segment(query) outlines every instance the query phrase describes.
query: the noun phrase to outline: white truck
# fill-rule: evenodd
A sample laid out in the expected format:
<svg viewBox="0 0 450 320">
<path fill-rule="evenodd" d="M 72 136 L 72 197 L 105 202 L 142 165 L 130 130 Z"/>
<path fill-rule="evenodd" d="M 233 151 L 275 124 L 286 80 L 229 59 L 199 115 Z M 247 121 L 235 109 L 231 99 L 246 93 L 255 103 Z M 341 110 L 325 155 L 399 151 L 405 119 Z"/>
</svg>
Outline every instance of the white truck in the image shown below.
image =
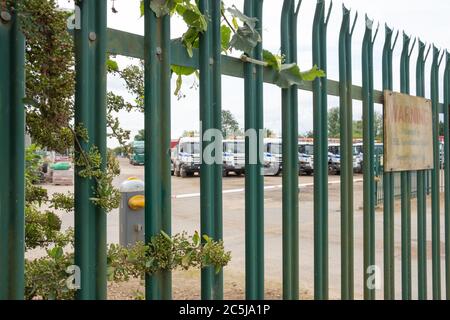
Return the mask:
<svg viewBox="0 0 450 320">
<path fill-rule="evenodd" d="M 282 140 L 278 138 L 265 138 L 264 141 L 264 171 L 265 175 L 270 176 L 278 176 L 282 171 Z"/>
<path fill-rule="evenodd" d="M 245 140 L 223 140 L 223 175 L 224 177 L 228 176 L 231 171 L 236 175 L 239 176 L 245 173 Z"/>
<path fill-rule="evenodd" d="M 192 176 L 196 173 L 200 173 L 200 142 L 199 137 L 184 137 L 180 139 L 178 144 L 173 152 L 173 158 L 174 174 L 175 176 L 184 178 Z"/>
</svg>

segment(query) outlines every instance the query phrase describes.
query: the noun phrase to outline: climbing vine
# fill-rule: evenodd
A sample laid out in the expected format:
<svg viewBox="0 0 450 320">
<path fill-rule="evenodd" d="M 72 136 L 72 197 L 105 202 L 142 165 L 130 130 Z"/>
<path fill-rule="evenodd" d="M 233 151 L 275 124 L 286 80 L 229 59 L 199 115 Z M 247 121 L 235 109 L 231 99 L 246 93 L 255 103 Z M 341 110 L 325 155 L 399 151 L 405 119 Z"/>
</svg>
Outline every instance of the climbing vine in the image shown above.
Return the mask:
<svg viewBox="0 0 450 320">
<path fill-rule="evenodd" d="M 262 39 L 260 34 L 256 28 L 257 18 L 249 17 L 244 14 L 234 6 L 226 8 L 222 1 L 221 16 L 222 14 L 221 37 L 221 43 L 222 51 L 226 54 L 230 53 L 234 50 L 243 52 L 241 59 L 248 63 L 256 63 L 272 69 L 276 73 L 275 80 L 275 84 L 282 88 L 288 88 L 294 85 L 300 85 L 304 82 L 314 81 L 314 79 L 325 76 L 325 72 L 321 70 L 316 66 L 305 72 L 301 72 L 300 69 L 296 63 L 285 64 L 283 57 L 264 50 L 263 61 L 259 61 L 252 59 L 249 55 Z M 207 31 L 209 18 L 201 13 L 196 1 L 190 0 L 141 0 L 140 10 L 143 17 L 144 13 L 144 1 L 149 1 L 149 7 L 157 17 L 161 17 L 165 15 L 176 15 L 182 18 L 187 26 L 186 32 L 182 35 L 181 40 L 186 49 L 189 56 L 193 58 L 193 50 L 198 49 L 200 35 Z M 188 76 L 194 74 L 198 75 L 198 71 L 194 68 L 179 66 L 171 66 L 172 72 L 177 75 L 176 88 L 174 94 L 180 97 L 183 76 Z"/>
</svg>

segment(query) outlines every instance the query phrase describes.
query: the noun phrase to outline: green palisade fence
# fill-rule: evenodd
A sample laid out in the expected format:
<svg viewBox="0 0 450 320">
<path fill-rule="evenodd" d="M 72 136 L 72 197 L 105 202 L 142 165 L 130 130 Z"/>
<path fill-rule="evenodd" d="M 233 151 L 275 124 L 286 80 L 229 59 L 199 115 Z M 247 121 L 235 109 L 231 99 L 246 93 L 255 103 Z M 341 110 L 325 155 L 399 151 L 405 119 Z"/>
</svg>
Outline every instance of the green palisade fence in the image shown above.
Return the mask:
<svg viewBox="0 0 450 320">
<path fill-rule="evenodd" d="M 314 298 L 322 300 L 329 299 L 328 180 L 328 137 L 327 130 L 328 96 L 340 97 L 340 142 L 342 147 L 340 188 L 341 260 L 339 267 L 341 271 L 341 299 L 355 299 L 353 138 L 352 134 L 353 100 L 361 100 L 363 107 L 363 279 L 365 285 L 370 280 L 371 269 L 375 264 L 376 241 L 383 242 L 383 292 L 364 286 L 364 299 L 415 299 L 415 287 L 420 300 L 450 298 L 450 122 L 449 115 L 450 93 L 450 55 L 431 45 L 431 75 L 426 75 L 427 45 L 419 39 L 416 67 L 416 95 L 424 97 L 426 84 L 430 84 L 433 112 L 434 170 L 396 174 L 382 171 L 379 154 L 375 154 L 374 104 L 383 104 L 383 90 L 392 90 L 395 71 L 399 73 L 402 93 L 410 93 L 410 59 L 417 42 L 404 34 L 400 66 L 393 66 L 393 53 L 400 33 L 386 26 L 383 55 L 374 57 L 374 44 L 379 30 L 366 16 L 364 38 L 361 44 L 362 87 L 353 84 L 352 36 L 357 22 L 357 14 L 352 23 L 350 11 L 344 7 L 339 39 L 327 39 L 327 26 L 333 7 L 324 0 L 317 0 L 312 29 L 312 62 L 327 72 L 327 44 L 331 41 L 339 44 L 339 82 L 326 77 L 281 90 L 283 147 L 282 208 L 282 271 L 283 299 L 299 300 L 299 284 L 302 277 L 299 227 L 298 124 L 303 106 L 299 104 L 299 96 L 305 91 L 313 92 L 314 177 Z M 74 30 L 76 71 L 75 124 L 86 126 L 90 139 L 76 146 L 76 153 L 97 145 L 100 153 L 106 160 L 106 59 L 108 54 L 139 58 L 145 62 L 145 148 L 145 182 L 146 186 L 145 231 L 147 241 L 162 230 L 170 235 L 172 222 L 170 161 L 171 113 L 171 64 L 200 70 L 199 118 L 202 124 L 202 151 L 209 147 L 214 138 L 203 136 L 211 129 L 221 129 L 222 75 L 245 79 L 245 131 L 256 132 L 257 139 L 263 134 L 263 85 L 276 83 L 276 72 L 272 69 L 251 61 L 263 59 L 263 42 L 246 54 L 251 60 L 221 54 L 221 0 L 198 0 L 199 10 L 208 17 L 208 30 L 199 37 L 199 46 L 190 58 L 180 40 L 170 38 L 171 19 L 169 15 L 157 17 L 150 7 L 149 0 L 144 1 L 145 35 L 141 36 L 107 28 L 107 0 L 85 0 L 79 2 L 81 28 Z M 7 155 L 0 159 L 0 299 L 24 299 L 24 206 L 25 202 L 24 153 L 25 115 L 23 98 L 25 94 L 25 42 L 20 30 L 20 15 L 8 8 L 2 8 L 0 24 L 0 147 Z M 107 299 L 106 261 L 106 214 L 91 202 L 94 181 L 75 175 L 75 262 L 81 269 L 81 289 L 77 293 L 77 299 Z M 246 138 L 245 199 L 245 295 L 248 300 L 264 299 L 264 182 L 261 163 L 253 163 L 250 152 L 255 152 L 262 159 L 263 147 L 260 143 L 254 146 L 250 136 Z M 202 162 L 200 180 L 200 215 L 201 233 L 218 240 L 223 239 L 222 165 Z M 301 0 L 284 0 L 281 9 L 281 51 L 287 64 L 297 62 L 298 44 L 297 23 L 301 16 Z M 201 270 L 201 297 L 206 300 L 223 298 L 224 274 L 209 267 Z M 172 276 L 169 271 L 146 277 L 146 299 L 172 299 Z M 417 196 L 417 278 L 412 273 L 411 199 Z M 245 0 L 243 11 L 247 16 L 258 18 L 256 29 L 263 34 L 263 0 Z M 444 168 L 443 189 L 440 184 L 440 160 L 438 129 L 440 113 L 444 115 Z M 374 89 L 374 61 L 382 61 L 382 91 Z M 444 218 L 445 241 L 444 270 L 441 276 L 441 212 Z M 431 236 L 431 271 L 427 273 L 427 229 Z M 431 196 L 431 225 L 427 228 L 427 195 Z M 395 264 L 395 248 L 401 243 L 401 265 Z M 382 218 L 382 239 L 377 239 L 375 225 Z M 395 232 L 395 215 L 401 219 L 401 231 Z M 443 87 L 439 75 L 442 60 L 445 65 Z M 375 204 L 383 204 L 383 212 L 376 216 Z M 395 212 L 395 201 L 399 197 L 401 202 L 400 212 Z M 439 104 L 439 90 L 443 88 L 444 104 Z M 445 194 L 444 208 L 440 207 L 441 191 Z M 396 294 L 396 281 L 401 284 L 401 295 Z M 427 292 L 427 283 L 432 283 L 432 292 Z M 396 269 L 402 278 L 395 279 Z"/>
</svg>

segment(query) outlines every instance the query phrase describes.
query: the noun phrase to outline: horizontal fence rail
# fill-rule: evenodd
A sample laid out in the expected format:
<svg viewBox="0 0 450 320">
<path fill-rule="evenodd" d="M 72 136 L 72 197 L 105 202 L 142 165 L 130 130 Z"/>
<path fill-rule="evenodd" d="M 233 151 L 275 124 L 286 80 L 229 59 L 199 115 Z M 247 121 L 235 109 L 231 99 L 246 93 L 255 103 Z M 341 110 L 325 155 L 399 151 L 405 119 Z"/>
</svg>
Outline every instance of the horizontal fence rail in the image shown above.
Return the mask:
<svg viewBox="0 0 450 320">
<path fill-rule="evenodd" d="M 379 28 L 366 16 L 361 56 L 362 86 L 353 85 L 352 38 L 358 15 L 351 19 L 351 10 L 344 6 L 339 40 L 339 82 L 323 77 L 281 90 L 283 176 L 282 181 L 282 295 L 285 300 L 299 300 L 301 272 L 298 264 L 301 259 L 299 227 L 298 126 L 300 112 L 299 95 L 303 91 L 313 92 L 314 165 L 314 299 L 330 299 L 328 155 L 328 96 L 339 97 L 341 161 L 340 194 L 340 297 L 344 300 L 355 299 L 355 223 L 353 161 L 353 100 L 362 101 L 363 121 L 363 268 L 363 299 L 409 300 L 415 297 L 414 287 L 420 300 L 450 298 L 450 121 L 449 117 L 450 91 L 450 55 L 431 46 L 431 75 L 425 76 L 426 45 L 404 34 L 400 66 L 393 66 L 393 53 L 399 34 L 386 25 L 382 57 L 373 57 Z M 206 135 L 210 129 L 221 130 L 222 94 L 221 76 L 225 75 L 245 79 L 245 131 L 255 130 L 258 139 L 264 127 L 263 85 L 276 83 L 277 74 L 273 69 L 247 60 L 221 54 L 221 0 L 198 0 L 199 11 L 208 16 L 208 29 L 199 37 L 199 46 L 190 57 L 180 39 L 170 39 L 171 15 L 156 16 L 148 0 L 144 1 L 145 36 L 107 28 L 107 0 L 80 0 L 81 28 L 74 31 L 76 70 L 75 123 L 86 127 L 90 139 L 77 146 L 76 152 L 87 151 L 95 144 L 106 160 L 106 60 L 108 53 L 144 60 L 145 88 L 145 194 L 148 204 L 145 208 L 145 234 L 147 242 L 162 231 L 171 235 L 172 217 L 170 162 L 171 114 L 171 64 L 200 70 L 199 118 L 202 124 L 202 152 L 216 140 Z M 0 157 L 0 181 L 11 181 L 0 186 L 0 299 L 22 299 L 24 291 L 24 169 L 25 165 L 24 144 L 25 122 L 23 101 L 24 89 L 25 44 L 17 14 L 11 11 L 10 18 L 2 13 L 0 24 L 0 60 L 7 62 L 0 65 L 0 149 L 9 151 L 11 157 Z M 383 172 L 379 156 L 375 153 L 374 104 L 384 104 L 383 91 L 393 89 L 393 72 L 399 72 L 401 92 L 410 94 L 410 59 L 414 50 L 419 50 L 416 65 L 416 96 L 425 96 L 425 85 L 429 79 L 433 114 L 433 170 L 397 173 Z M 82 269 L 81 288 L 77 293 L 77 299 L 107 299 L 106 213 L 91 202 L 94 181 L 75 175 L 75 263 Z M 252 164 L 250 152 L 263 155 L 262 145 L 254 146 L 247 136 L 245 167 L 245 297 L 250 300 L 264 299 L 265 288 L 264 249 L 264 183 L 261 164 Z M 223 237 L 222 158 L 218 164 L 200 163 L 200 232 L 220 241 Z M 287 63 L 297 63 L 298 41 L 297 30 L 301 1 L 284 0 L 281 12 L 281 51 Z M 322 70 L 327 71 L 327 29 L 333 6 L 317 0 L 312 30 L 312 61 Z M 201 271 L 201 299 L 224 299 L 224 271 L 205 266 Z M 145 277 L 146 299 L 172 299 L 172 275 L 168 270 Z M 371 283 L 376 267 L 376 222 L 375 204 L 383 205 L 382 220 L 383 294 Z M 263 34 L 263 0 L 244 0 L 244 15 L 257 19 L 256 29 Z M 417 268 L 412 269 L 412 214 L 411 198 L 417 196 Z M 427 195 L 431 197 L 431 278 L 427 272 Z M 441 177 L 441 156 L 438 132 L 440 114 L 444 114 L 444 169 Z M 382 91 L 374 89 L 374 59 L 382 60 Z M 445 64 L 444 83 L 444 104 L 439 103 L 439 70 L 443 60 Z M 263 41 L 245 55 L 254 60 L 263 60 Z M 444 215 L 445 259 L 441 263 L 441 219 Z M 400 243 L 401 261 L 397 266 L 395 250 Z M 401 221 L 400 233 L 395 233 L 396 215 Z M 443 212 L 441 204 L 441 191 L 445 194 Z M 400 210 L 396 210 L 396 197 L 400 197 Z M 430 296 L 426 287 L 429 281 L 433 288 Z"/>
</svg>

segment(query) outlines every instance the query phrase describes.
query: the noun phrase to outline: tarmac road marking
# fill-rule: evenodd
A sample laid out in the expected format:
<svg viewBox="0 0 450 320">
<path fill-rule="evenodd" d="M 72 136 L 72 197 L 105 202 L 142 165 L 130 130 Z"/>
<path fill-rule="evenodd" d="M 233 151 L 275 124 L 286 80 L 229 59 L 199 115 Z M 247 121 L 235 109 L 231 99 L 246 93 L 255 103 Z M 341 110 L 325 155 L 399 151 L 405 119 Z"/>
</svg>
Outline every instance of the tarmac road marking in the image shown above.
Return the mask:
<svg viewBox="0 0 450 320">
<path fill-rule="evenodd" d="M 196 198 L 200 197 L 200 193 L 191 193 L 189 194 L 172 195 L 172 198 L 177 199 Z M 241 193 L 245 192 L 245 188 L 239 188 L 237 189 L 233 189 L 225 190 L 221 193 L 226 194 L 232 194 Z M 282 185 L 272 185 L 270 186 L 266 186 L 265 185 L 264 190 L 277 190 L 282 189 Z M 299 184 L 299 188 L 303 188 L 310 187 L 314 186 L 314 183 L 308 183 L 306 184 Z M 331 185 L 340 184 L 340 180 L 335 180 L 337 181 L 329 181 L 328 184 Z M 363 179 L 353 179 L 354 183 L 359 182 L 363 182 Z"/>
</svg>

